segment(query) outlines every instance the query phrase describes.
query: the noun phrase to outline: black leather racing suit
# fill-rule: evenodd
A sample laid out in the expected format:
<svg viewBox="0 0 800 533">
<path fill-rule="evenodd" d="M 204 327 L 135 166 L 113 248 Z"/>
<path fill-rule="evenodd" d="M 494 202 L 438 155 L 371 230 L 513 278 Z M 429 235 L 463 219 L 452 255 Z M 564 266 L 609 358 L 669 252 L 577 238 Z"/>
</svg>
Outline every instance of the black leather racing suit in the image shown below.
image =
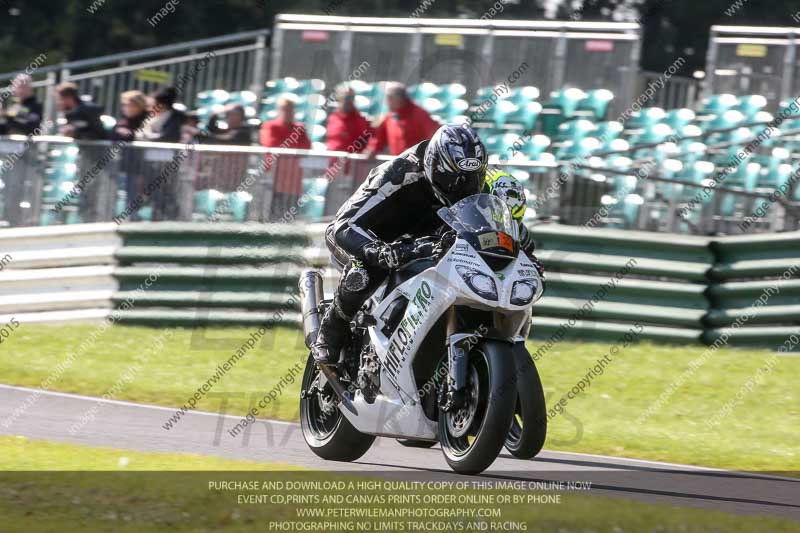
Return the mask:
<svg viewBox="0 0 800 533">
<path fill-rule="evenodd" d="M 428 141 L 423 141 L 407 150 L 392 160 L 385 162 L 372 170 L 358 189 L 338 211 L 334 220 L 326 229 L 326 243 L 334 258 L 344 270 L 334 298 L 334 305 L 342 317 L 351 318 L 375 289 L 383 282 L 388 272 L 380 268 L 364 263 L 364 246 L 376 241 L 390 243 L 403 236 L 415 238 L 436 234 L 443 223 L 436 213 L 443 204 L 438 200 L 424 174 L 422 161 Z M 368 278 L 366 286 L 357 290 L 348 287 L 344 281 L 354 262 L 356 267 L 365 268 Z"/>
<path fill-rule="evenodd" d="M 335 260 L 344 270 L 334 298 L 334 307 L 341 317 L 348 319 L 356 313 L 366 300 L 385 279 L 388 271 L 364 263 L 364 247 L 377 240 L 390 243 L 404 236 L 418 238 L 437 234 L 443 225 L 436 213 L 443 205 L 437 198 L 424 175 L 422 162 L 428 141 L 423 141 L 407 150 L 392 160 L 384 163 L 373 169 L 359 188 L 340 209 L 326 231 L 326 243 Z M 368 281 L 363 288 L 352 290 L 345 282 L 348 272 L 355 266 L 367 270 Z M 533 258 L 534 242 L 524 225 L 520 224 L 520 247 Z"/>
</svg>

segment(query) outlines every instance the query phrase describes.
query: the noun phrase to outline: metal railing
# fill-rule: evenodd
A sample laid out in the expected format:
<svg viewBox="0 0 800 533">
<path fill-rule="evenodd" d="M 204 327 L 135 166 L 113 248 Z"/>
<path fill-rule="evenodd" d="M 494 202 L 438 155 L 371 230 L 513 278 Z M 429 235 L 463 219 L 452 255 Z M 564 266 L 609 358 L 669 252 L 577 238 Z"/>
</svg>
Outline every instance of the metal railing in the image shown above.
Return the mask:
<svg viewBox="0 0 800 533">
<path fill-rule="evenodd" d="M 168 84 L 181 84 L 181 102 L 190 107 L 194 106 L 197 92 L 208 89 L 223 88 L 229 91 L 251 90 L 260 95 L 266 81 L 269 57 L 267 43 L 272 30 L 264 29 L 115 54 L 88 59 L 38 67 L 32 72 L 37 98 L 45 104 L 45 124 L 54 120 L 53 89 L 57 83 L 72 81 L 77 84 L 81 94 L 88 95 L 110 115 L 119 116 L 119 93 L 129 90 L 140 90 L 148 94 Z M 0 73 L 0 85 L 7 85 L 19 72 Z M 199 71 L 196 66 L 200 61 L 203 65 Z"/>
<path fill-rule="evenodd" d="M 797 40 L 800 30 L 794 27 L 733 26 L 715 25 L 711 27 L 707 54 L 704 96 L 712 94 L 731 93 L 738 95 L 759 94 L 766 97 L 771 107 L 777 108 L 781 100 L 795 97 L 800 89 L 800 71 L 797 67 Z"/>
<path fill-rule="evenodd" d="M 397 80 L 410 85 L 425 82 L 463 84 L 471 95 L 479 88 L 504 82 L 524 62 L 532 67 L 515 79 L 517 86 L 532 85 L 538 87 L 542 95 L 568 87 L 611 90 L 615 94 L 610 113 L 622 112 L 625 103 L 634 100 L 638 73 L 641 41 L 639 24 L 627 23 L 490 19 L 391 18 L 351 17 L 281 14 L 275 17 L 275 31 L 271 48 L 271 77 L 319 78 L 332 85 L 347 79 L 364 63 L 371 67 L 359 73 L 358 79 L 368 82 Z"/>
<path fill-rule="evenodd" d="M 370 169 L 389 156 L 367 159 L 364 155 L 336 152 L 254 147 L 140 142 L 74 141 L 68 138 L 11 136 L 0 140 L 0 151 L 5 156 L 0 171 L 0 226 L 30 226 L 89 222 L 150 220 L 213 221 L 222 220 L 291 222 L 328 220 L 365 178 Z M 769 192 L 750 192 L 733 187 L 716 187 L 686 215 L 685 204 L 707 188 L 704 184 L 671 179 L 653 171 L 640 180 L 636 165 L 623 171 L 565 162 L 500 162 L 492 158 L 490 162 L 517 175 L 528 190 L 530 210 L 537 218 L 555 220 L 566 224 L 699 234 L 761 232 L 797 229 L 798 206 L 784 200 L 771 201 Z M 743 230 L 735 225 L 769 201 L 769 209 Z"/>
</svg>

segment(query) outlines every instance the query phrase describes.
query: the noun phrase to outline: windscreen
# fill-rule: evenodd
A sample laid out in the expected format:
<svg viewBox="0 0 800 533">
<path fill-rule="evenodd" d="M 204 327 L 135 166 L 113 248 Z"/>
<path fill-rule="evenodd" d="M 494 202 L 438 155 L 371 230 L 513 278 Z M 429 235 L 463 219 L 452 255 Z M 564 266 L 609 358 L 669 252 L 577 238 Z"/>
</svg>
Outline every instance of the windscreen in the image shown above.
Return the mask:
<svg viewBox="0 0 800 533">
<path fill-rule="evenodd" d="M 518 227 L 506 203 L 496 196 L 485 194 L 477 194 L 466 198 L 458 202 L 449 208 L 441 208 L 438 212 L 439 217 L 462 237 L 472 243 L 477 250 L 491 253 L 504 250 L 515 253 L 517 248 L 518 234 Z"/>
</svg>

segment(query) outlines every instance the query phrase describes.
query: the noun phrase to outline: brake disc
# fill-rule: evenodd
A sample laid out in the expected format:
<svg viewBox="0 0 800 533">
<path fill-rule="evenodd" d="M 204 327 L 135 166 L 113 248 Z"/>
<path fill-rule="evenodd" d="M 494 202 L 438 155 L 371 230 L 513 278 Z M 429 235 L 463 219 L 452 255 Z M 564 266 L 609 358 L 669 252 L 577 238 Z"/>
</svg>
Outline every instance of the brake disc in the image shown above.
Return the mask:
<svg viewBox="0 0 800 533">
<path fill-rule="evenodd" d="M 453 437 L 459 438 L 466 435 L 476 417 L 479 399 L 479 384 L 477 371 L 473 364 L 470 368 L 470 383 L 467 388 L 467 396 L 464 407 L 445 414 L 448 431 Z"/>
</svg>

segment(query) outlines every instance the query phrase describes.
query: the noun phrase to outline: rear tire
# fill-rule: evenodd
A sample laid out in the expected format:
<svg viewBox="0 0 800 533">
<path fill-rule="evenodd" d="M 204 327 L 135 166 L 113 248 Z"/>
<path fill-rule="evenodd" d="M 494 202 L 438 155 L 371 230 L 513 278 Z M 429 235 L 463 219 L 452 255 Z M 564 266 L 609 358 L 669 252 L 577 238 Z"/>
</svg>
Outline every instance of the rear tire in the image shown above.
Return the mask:
<svg viewBox="0 0 800 533">
<path fill-rule="evenodd" d="M 541 381 L 533 360 L 525 347 L 524 343 L 517 343 L 514 348 L 514 356 L 517 380 L 516 386 L 518 396 L 516 402 L 514 417 L 506 440 L 505 447 L 511 454 L 520 459 L 530 459 L 536 456 L 541 450 L 545 442 L 547 429 L 547 416 L 545 399 Z"/>
<path fill-rule="evenodd" d="M 368 451 L 376 437 L 362 433 L 356 430 L 333 403 L 334 392 L 327 386 L 323 392 L 312 397 L 301 398 L 300 405 L 301 430 L 305 440 L 310 449 L 318 456 L 327 460 L 351 462 L 358 459 Z M 312 356 L 309 356 L 301 385 L 302 390 L 307 391 L 318 378 L 319 370 Z"/>
<path fill-rule="evenodd" d="M 467 406 L 456 411 L 439 413 L 439 433 L 442 450 L 446 460 L 453 470 L 462 474 L 477 474 L 489 467 L 502 449 L 512 421 L 517 394 L 513 379 L 515 368 L 510 344 L 498 341 L 484 340 L 469 353 L 468 365 Z"/>
</svg>

